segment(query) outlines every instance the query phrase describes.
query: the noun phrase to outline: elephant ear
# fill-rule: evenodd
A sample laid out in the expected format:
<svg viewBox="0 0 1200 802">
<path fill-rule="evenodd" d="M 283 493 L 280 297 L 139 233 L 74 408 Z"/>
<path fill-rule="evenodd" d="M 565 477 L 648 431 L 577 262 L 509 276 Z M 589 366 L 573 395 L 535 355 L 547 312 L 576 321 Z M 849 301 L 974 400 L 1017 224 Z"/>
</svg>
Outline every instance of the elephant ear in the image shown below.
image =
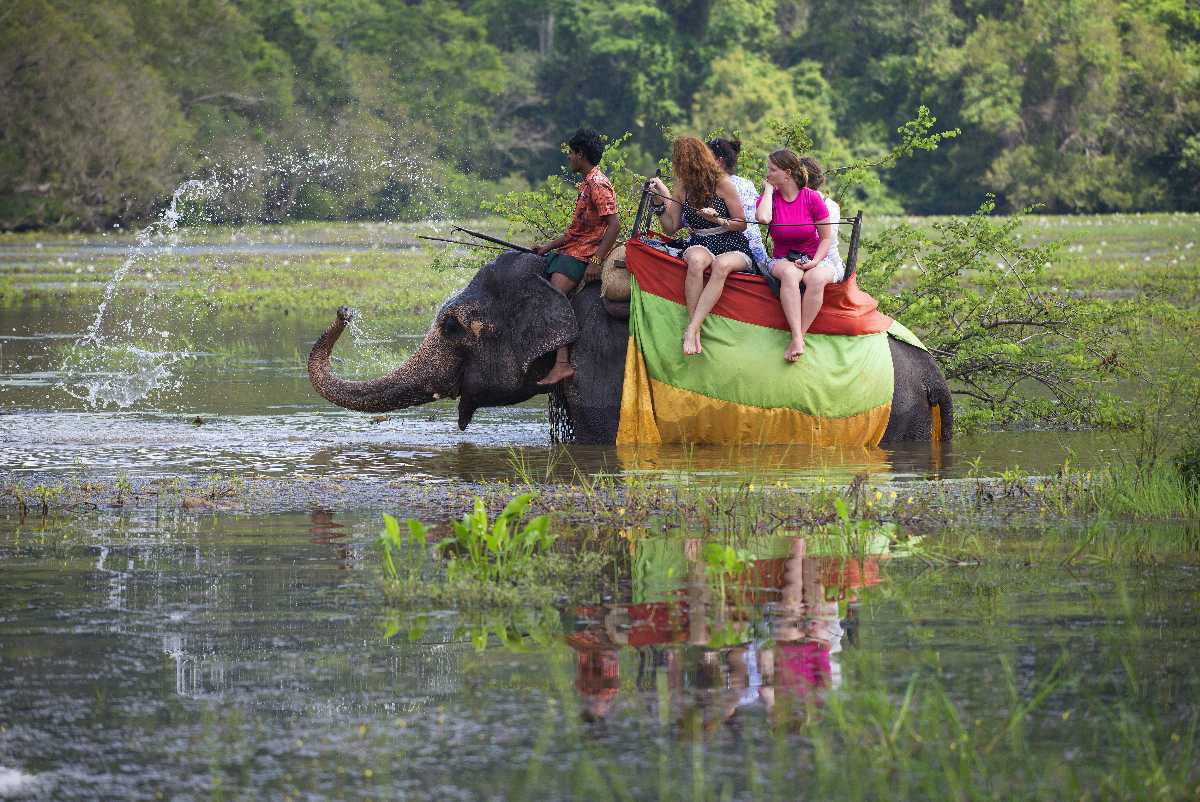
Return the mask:
<svg viewBox="0 0 1200 802">
<path fill-rule="evenodd" d="M 509 252 L 497 259 L 492 270 L 485 278 L 486 292 L 500 302 L 495 306 L 500 313 L 493 321 L 497 327 L 506 330 L 504 337 L 510 343 L 523 373 L 529 370 L 531 364 L 544 355 L 574 342 L 579 337 L 579 326 L 569 300 L 543 277 L 545 258 L 534 255 Z"/>
</svg>

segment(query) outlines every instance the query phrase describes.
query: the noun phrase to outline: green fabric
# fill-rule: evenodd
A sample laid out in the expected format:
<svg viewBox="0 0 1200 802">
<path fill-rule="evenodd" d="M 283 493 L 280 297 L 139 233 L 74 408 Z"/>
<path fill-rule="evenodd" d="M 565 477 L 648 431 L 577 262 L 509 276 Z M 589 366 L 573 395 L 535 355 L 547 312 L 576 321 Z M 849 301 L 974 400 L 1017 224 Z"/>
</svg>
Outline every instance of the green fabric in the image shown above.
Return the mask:
<svg viewBox="0 0 1200 802">
<path fill-rule="evenodd" d="M 678 589 L 686 585 L 689 574 L 689 568 L 684 552 L 684 541 L 680 538 L 648 538 L 638 541 L 632 567 L 632 599 L 634 603 L 658 602 L 671 600 Z"/>
<path fill-rule="evenodd" d="M 892 401 L 894 378 L 886 333 L 856 336 L 810 334 L 806 338 L 806 354 L 794 364 L 787 364 L 782 357 L 791 339 L 788 332 L 709 314 L 701 330 L 703 354 L 685 358 L 680 347 L 687 316 L 685 306 L 639 290 L 635 277 L 632 284 L 630 328 L 644 356 L 650 378 L 719 400 L 763 408 L 786 408 L 821 417 L 837 418 L 860 414 Z"/>
<path fill-rule="evenodd" d="M 557 252 L 550 255 L 544 273 L 548 277 L 555 272 L 564 274 L 577 283 L 581 281 L 587 268 L 587 263 L 571 256 Z"/>
<path fill-rule="evenodd" d="M 915 333 L 914 333 L 902 324 L 894 320 L 887 331 L 888 335 L 922 350 L 929 351 L 926 347 Z"/>
</svg>

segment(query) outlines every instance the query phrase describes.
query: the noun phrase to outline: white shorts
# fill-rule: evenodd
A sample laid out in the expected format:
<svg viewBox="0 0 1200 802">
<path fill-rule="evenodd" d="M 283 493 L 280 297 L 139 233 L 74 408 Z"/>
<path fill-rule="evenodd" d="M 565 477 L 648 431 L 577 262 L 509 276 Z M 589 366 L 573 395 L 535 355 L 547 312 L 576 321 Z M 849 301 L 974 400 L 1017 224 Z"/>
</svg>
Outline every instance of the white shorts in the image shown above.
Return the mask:
<svg viewBox="0 0 1200 802">
<path fill-rule="evenodd" d="M 846 267 L 837 251 L 830 251 L 818 266 L 832 268 L 834 277 L 832 282 L 840 282 L 845 279 L 846 271 Z M 777 279 L 774 275 L 774 266 L 778 263 L 794 264 L 793 260 L 783 259 L 773 259 L 768 262 L 767 269 L 773 272 L 770 274 Z"/>
</svg>

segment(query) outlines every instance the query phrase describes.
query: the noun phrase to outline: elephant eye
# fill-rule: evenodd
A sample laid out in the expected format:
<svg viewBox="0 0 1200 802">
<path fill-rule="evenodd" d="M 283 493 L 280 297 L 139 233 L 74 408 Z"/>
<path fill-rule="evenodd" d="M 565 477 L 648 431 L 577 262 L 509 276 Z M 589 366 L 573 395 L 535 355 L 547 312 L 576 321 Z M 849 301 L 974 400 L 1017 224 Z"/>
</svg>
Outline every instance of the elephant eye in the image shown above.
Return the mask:
<svg viewBox="0 0 1200 802">
<path fill-rule="evenodd" d="M 466 334 L 466 330 L 461 324 L 455 316 L 451 314 L 446 316 L 442 322 L 441 329 L 443 336 L 450 338 L 461 338 Z"/>
</svg>

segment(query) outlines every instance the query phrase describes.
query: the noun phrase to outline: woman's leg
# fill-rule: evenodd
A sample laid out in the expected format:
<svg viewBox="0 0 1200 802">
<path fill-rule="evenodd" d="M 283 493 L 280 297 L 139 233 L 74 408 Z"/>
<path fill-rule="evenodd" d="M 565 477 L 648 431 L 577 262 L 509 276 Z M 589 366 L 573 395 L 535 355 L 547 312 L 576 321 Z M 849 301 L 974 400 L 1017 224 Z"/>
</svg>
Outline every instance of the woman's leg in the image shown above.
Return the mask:
<svg viewBox="0 0 1200 802">
<path fill-rule="evenodd" d="M 703 246 L 695 245 L 687 248 L 682 255 L 687 264 L 687 274 L 685 280 L 685 297 L 689 320 L 694 312 L 703 288 L 704 280 L 704 273 L 711 265 L 715 257 L 709 249 Z"/>
<path fill-rule="evenodd" d="M 802 322 L 802 296 L 800 287 L 803 271 L 791 261 L 781 259 L 771 263 L 770 267 L 772 274 L 780 283 L 780 300 L 793 337 L 784 355 L 787 362 L 794 362 L 804 351 L 804 342 Z"/>
<path fill-rule="evenodd" d="M 804 289 L 802 304 L 802 333 L 807 332 L 822 306 L 825 286 L 837 277 L 834 268 L 823 264 L 804 272 L 802 280 Z"/>
<path fill-rule="evenodd" d="M 718 256 L 713 260 L 709 281 L 704 287 L 695 307 L 684 335 L 683 350 L 686 355 L 694 355 L 702 353 L 700 338 L 700 329 L 703 322 L 721 295 L 727 277 L 732 273 L 746 269 L 750 264 L 749 256 L 740 252 L 728 252 Z"/>
</svg>

